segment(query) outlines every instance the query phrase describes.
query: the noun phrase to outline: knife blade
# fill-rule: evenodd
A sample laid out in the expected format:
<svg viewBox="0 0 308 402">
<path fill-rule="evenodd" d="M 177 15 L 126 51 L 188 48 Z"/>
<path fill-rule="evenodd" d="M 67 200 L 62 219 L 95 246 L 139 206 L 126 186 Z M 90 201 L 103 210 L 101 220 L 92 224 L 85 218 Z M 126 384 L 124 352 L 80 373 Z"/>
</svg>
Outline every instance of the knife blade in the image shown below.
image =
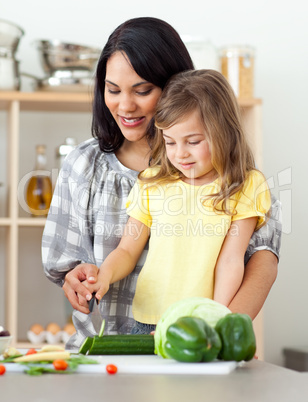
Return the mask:
<svg viewBox="0 0 308 402">
<path fill-rule="evenodd" d="M 102 318 L 100 312 L 99 305 L 99 301 L 95 298 L 95 294 L 97 293 L 93 293 L 92 296 L 92 297 L 88 303 L 89 311 L 90 309 L 91 319 L 92 323 L 95 330 L 97 334 L 99 333 L 102 323 Z"/>
</svg>

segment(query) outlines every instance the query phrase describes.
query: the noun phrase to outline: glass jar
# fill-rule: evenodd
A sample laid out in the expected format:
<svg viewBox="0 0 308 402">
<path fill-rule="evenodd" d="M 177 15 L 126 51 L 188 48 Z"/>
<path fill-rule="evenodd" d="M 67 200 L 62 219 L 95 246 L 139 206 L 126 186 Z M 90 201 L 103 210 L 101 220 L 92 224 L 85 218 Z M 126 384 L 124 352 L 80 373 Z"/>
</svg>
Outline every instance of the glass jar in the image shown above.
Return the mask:
<svg viewBox="0 0 308 402">
<path fill-rule="evenodd" d="M 220 52 L 221 72 L 226 78 L 232 87 L 237 98 L 241 99 L 254 98 L 254 69 L 255 51 L 253 47 L 249 46 L 229 46 L 221 49 Z"/>
<path fill-rule="evenodd" d="M 45 145 L 36 145 L 36 157 L 34 170 L 31 178 L 28 183 L 26 194 L 27 203 L 30 213 L 34 216 L 47 216 L 50 205 L 52 196 L 52 185 L 50 177 L 50 173 L 46 169 L 46 149 Z"/>
<path fill-rule="evenodd" d="M 183 35 L 182 38 L 188 50 L 193 62 L 196 69 L 213 69 L 218 70 L 219 68 L 218 57 L 217 50 L 210 40 L 206 40 L 201 37 L 197 37 L 193 36 Z"/>
</svg>

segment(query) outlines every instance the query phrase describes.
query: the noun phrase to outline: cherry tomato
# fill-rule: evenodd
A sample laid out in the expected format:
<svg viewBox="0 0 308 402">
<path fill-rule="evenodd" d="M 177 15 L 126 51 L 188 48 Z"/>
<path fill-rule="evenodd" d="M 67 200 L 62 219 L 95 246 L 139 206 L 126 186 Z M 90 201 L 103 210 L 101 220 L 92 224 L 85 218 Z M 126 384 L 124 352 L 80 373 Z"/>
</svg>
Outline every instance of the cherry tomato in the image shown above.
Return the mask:
<svg viewBox="0 0 308 402">
<path fill-rule="evenodd" d="M 26 354 L 27 355 L 35 354 L 38 352 L 33 348 L 32 348 L 28 350 Z"/>
<path fill-rule="evenodd" d="M 0 365 L 0 375 L 3 375 L 6 371 L 6 369 L 4 365 Z"/>
<path fill-rule="evenodd" d="M 56 370 L 63 371 L 67 369 L 68 365 L 68 363 L 66 361 L 62 360 L 55 360 L 53 363 L 53 365 Z"/>
<path fill-rule="evenodd" d="M 116 374 L 118 369 L 116 368 L 118 367 L 112 364 L 108 364 L 106 367 L 106 370 L 108 374 Z"/>
</svg>

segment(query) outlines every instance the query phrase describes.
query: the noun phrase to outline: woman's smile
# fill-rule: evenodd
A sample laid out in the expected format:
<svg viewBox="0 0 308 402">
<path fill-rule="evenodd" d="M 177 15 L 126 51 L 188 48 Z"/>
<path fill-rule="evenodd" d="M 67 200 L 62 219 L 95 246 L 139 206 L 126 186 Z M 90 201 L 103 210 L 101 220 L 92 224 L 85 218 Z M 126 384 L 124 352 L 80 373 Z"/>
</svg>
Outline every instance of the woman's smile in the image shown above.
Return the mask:
<svg viewBox="0 0 308 402">
<path fill-rule="evenodd" d="M 129 118 L 121 116 L 119 116 L 121 120 L 121 123 L 126 127 L 136 127 L 143 123 L 145 119 L 145 117 Z"/>
</svg>

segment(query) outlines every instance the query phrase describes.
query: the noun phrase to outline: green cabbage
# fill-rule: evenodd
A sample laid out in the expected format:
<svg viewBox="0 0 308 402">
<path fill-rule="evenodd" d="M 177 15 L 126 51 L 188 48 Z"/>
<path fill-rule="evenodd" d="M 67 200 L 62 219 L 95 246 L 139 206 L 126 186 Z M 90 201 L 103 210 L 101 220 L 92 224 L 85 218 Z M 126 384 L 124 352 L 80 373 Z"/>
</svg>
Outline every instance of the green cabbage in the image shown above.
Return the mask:
<svg viewBox="0 0 308 402">
<path fill-rule="evenodd" d="M 155 341 L 155 354 L 159 355 L 165 358 L 167 358 L 164 347 L 166 340 L 166 332 L 169 326 L 175 322 L 178 318 L 186 316 L 197 317 L 204 319 L 210 326 L 215 327 L 218 320 L 231 312 L 227 307 L 211 299 L 199 297 L 192 297 L 190 298 L 186 298 L 172 304 L 164 313 L 157 324 L 154 337 Z"/>
</svg>

